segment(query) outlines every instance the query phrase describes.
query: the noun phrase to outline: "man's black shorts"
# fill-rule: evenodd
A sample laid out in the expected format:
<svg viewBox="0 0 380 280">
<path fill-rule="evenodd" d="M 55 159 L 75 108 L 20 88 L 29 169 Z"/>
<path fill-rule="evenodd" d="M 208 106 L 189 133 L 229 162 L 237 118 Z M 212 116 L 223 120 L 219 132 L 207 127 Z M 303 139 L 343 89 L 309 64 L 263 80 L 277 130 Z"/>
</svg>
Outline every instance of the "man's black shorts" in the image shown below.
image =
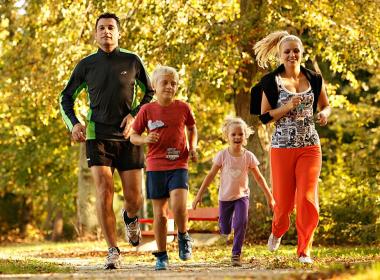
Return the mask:
<svg viewBox="0 0 380 280">
<path fill-rule="evenodd" d="M 113 167 L 120 171 L 123 171 L 136 169 L 140 169 L 144 167 L 144 158 L 143 147 L 134 145 L 128 140 L 126 141 L 102 140 L 86 140 L 86 153 L 88 165 L 89 167 L 94 166 L 108 166 Z"/>
</svg>

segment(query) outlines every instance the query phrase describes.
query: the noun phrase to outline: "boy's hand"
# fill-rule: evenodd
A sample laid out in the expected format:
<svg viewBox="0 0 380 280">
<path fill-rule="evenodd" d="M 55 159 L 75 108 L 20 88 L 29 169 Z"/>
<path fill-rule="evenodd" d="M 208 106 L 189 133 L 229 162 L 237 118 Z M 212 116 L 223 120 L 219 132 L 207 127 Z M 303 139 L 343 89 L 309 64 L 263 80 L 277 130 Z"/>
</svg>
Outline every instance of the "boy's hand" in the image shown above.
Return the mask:
<svg viewBox="0 0 380 280">
<path fill-rule="evenodd" d="M 192 208 L 195 210 L 197 206 L 197 204 L 201 202 L 202 201 L 202 197 L 198 197 L 198 195 L 197 195 L 192 204 Z"/>
<path fill-rule="evenodd" d="M 154 143 L 158 142 L 160 135 L 158 133 L 154 132 L 150 132 L 144 139 L 144 143 Z"/>
<path fill-rule="evenodd" d="M 198 158 L 197 151 L 195 149 L 191 149 L 190 151 L 189 149 L 189 155 L 190 159 L 194 162 L 197 162 Z"/>
</svg>

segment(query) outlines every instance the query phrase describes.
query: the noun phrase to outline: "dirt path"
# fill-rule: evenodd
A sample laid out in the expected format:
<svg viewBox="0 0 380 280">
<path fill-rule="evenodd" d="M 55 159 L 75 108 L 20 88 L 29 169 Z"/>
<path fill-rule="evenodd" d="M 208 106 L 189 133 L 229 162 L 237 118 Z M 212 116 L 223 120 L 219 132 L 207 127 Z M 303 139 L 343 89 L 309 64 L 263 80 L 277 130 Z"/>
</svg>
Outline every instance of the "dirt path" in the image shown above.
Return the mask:
<svg viewBox="0 0 380 280">
<path fill-rule="evenodd" d="M 78 272 L 72 273 L 66 273 L 42 274 L 6 275 L 0 276 L 1 279 L 90 279 L 184 279 L 188 280 L 197 279 L 266 279 L 318 279 L 309 277 L 316 272 L 306 271 L 284 270 L 269 271 L 267 270 L 259 270 L 252 265 L 244 265 L 238 268 L 232 267 L 228 264 L 216 264 L 196 263 L 174 264 L 170 265 L 170 269 L 166 271 L 155 271 L 152 264 L 148 264 L 124 265 L 121 269 L 117 270 L 107 271 L 103 270 L 101 266 L 87 266 L 77 263 Z"/>
<path fill-rule="evenodd" d="M 199 279 L 229 279 L 298 280 L 331 279 L 332 275 L 327 272 L 318 270 L 318 263 L 331 262 L 332 258 L 316 259 L 317 266 L 300 266 L 298 262 L 290 256 L 265 256 L 254 254 L 243 256 L 243 267 L 232 267 L 230 262 L 229 249 L 225 250 L 220 245 L 219 255 L 217 247 L 209 246 L 218 241 L 218 236 L 193 234 L 195 255 L 192 260 L 185 262 L 179 260 L 176 251 L 176 241 L 168 244 L 170 260 L 169 269 L 165 271 L 154 271 L 155 260 L 151 253 L 155 248 L 155 242 L 144 239 L 143 245 L 135 249 L 127 244 L 121 244 L 123 261 L 122 269 L 107 271 L 102 268 L 106 254 L 103 242 L 82 244 L 64 243 L 58 245 L 46 243 L 27 246 L 13 247 L 9 249 L 4 246 L 0 252 L 0 257 L 4 258 L 29 259 L 45 262 L 54 262 L 64 267 L 71 266 L 75 272 L 67 273 L 33 274 L 18 274 L 8 275 L 0 274 L 0 279 L 134 279 L 184 279 L 188 280 Z M 349 262 L 349 259 L 341 258 L 345 262 Z M 263 248 L 257 252 L 267 251 Z M 363 261 L 369 261 L 369 257 Z"/>
</svg>

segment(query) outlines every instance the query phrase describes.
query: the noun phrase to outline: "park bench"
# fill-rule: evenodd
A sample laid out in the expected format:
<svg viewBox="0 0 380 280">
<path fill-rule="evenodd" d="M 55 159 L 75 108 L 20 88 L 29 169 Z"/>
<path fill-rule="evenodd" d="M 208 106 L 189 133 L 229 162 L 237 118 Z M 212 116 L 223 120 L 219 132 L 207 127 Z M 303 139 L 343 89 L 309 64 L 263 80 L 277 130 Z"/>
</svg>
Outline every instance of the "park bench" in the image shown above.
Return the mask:
<svg viewBox="0 0 380 280">
<path fill-rule="evenodd" d="M 218 208 L 212 207 L 203 207 L 205 208 L 188 209 L 188 221 L 200 221 L 217 222 L 219 218 L 219 213 Z M 169 209 L 168 216 L 168 235 L 178 235 L 174 227 L 174 219 L 173 214 Z M 153 218 L 140 218 L 139 220 L 140 224 L 153 224 Z M 142 230 L 142 236 L 153 236 L 154 234 L 153 230 Z M 194 230 L 193 231 L 190 227 L 189 232 L 206 232 L 210 233 L 210 231 L 204 230 L 206 231 Z"/>
</svg>

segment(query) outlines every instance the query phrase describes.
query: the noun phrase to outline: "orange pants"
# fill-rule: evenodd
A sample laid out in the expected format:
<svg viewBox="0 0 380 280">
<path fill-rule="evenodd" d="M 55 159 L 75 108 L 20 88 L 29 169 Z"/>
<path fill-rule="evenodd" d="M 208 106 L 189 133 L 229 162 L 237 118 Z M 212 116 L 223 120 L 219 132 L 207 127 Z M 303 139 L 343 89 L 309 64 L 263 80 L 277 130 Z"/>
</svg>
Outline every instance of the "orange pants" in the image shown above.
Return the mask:
<svg viewBox="0 0 380 280">
<path fill-rule="evenodd" d="M 319 216 L 318 189 L 318 178 L 320 174 L 322 158 L 320 146 L 310 146 L 299 148 L 271 148 L 270 157 L 271 155 L 271 167 L 273 194 L 276 204 L 274 209 L 274 213 L 272 225 L 272 232 L 275 237 L 280 237 L 285 234 L 289 228 L 290 222 L 290 215 L 296 204 L 296 226 L 298 237 L 298 247 L 297 252 L 298 256 L 305 255 L 310 255 L 311 246 L 314 232 L 318 224 Z"/>
</svg>

